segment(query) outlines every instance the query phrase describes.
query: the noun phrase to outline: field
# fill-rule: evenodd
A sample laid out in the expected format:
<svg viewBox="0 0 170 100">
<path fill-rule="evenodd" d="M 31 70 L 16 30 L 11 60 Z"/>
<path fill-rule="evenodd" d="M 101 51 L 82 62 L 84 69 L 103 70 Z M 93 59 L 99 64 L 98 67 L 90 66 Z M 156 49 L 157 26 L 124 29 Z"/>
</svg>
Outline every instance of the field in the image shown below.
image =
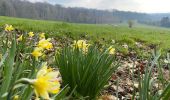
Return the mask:
<svg viewBox="0 0 170 100">
<path fill-rule="evenodd" d="M 55 21 L 49 21 L 25 19 L 19 18 L 5 17 L 1 16 L 0 19 L 0 85 L 0 100 L 68 100 L 125 100 L 169 100 L 170 88 L 170 55 L 166 53 L 170 48 L 170 29 L 158 27 L 136 24 L 130 29 L 127 24 L 117 24 L 113 25 L 105 24 L 100 25 L 90 24 L 82 24 L 70 23 Z"/>
<path fill-rule="evenodd" d="M 39 32 L 52 33 L 53 36 L 61 36 L 66 35 L 71 37 L 74 39 L 78 39 L 82 36 L 86 36 L 87 34 L 87 38 L 90 38 L 93 42 L 98 41 L 104 42 L 106 43 L 110 43 L 111 41 L 112 40 L 124 42 L 130 43 L 134 44 L 136 40 L 137 42 L 140 41 L 141 41 L 148 45 L 153 44 L 159 45 L 160 48 L 165 49 L 169 49 L 170 47 L 170 38 L 169 40 L 170 34 L 170 29 L 157 27 L 148 26 L 137 24 L 132 28 L 128 28 L 128 25 L 124 24 L 118 25 L 103 25 L 83 24 L 79 24 L 62 22 L 50 21 L 34 20 L 24 19 L 5 17 L 0 17 L 0 26 L 1 26 L 7 23 L 12 25 L 16 27 L 18 29 L 23 30 L 28 32 L 30 31 Z"/>
</svg>

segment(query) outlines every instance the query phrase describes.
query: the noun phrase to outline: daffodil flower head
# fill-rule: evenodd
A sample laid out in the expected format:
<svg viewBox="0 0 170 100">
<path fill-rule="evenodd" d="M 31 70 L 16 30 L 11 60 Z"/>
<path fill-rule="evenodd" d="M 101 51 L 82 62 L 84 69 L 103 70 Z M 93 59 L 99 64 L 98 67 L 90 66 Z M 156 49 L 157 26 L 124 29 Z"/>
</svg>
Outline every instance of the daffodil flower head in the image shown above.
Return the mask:
<svg viewBox="0 0 170 100">
<path fill-rule="evenodd" d="M 30 32 L 28 33 L 29 37 L 33 37 L 34 35 L 34 33 L 32 32 Z"/>
<path fill-rule="evenodd" d="M 40 39 L 45 39 L 45 33 L 40 33 L 39 36 Z"/>
<path fill-rule="evenodd" d="M 48 68 L 47 65 L 46 61 L 45 63 L 43 63 L 40 69 L 37 73 L 36 78 L 34 79 L 23 78 L 19 80 L 16 82 L 17 84 L 21 83 L 25 84 L 29 84 L 33 87 L 35 92 L 36 98 L 35 100 L 39 100 L 39 96 L 40 97 L 45 100 L 51 100 L 50 95 L 49 97 L 50 92 L 51 94 L 55 94 L 59 93 L 60 89 L 60 83 L 58 79 L 57 78 L 59 75 L 59 71 L 53 70 L 52 68 Z"/>
<path fill-rule="evenodd" d="M 9 32 L 14 30 L 13 26 L 11 25 L 6 25 L 5 30 L 5 31 Z"/>
<path fill-rule="evenodd" d="M 44 39 L 41 39 L 38 43 L 38 47 L 45 49 L 47 49 L 48 50 L 53 48 L 53 46 L 51 42 L 48 42 L 52 39 L 46 39 L 48 40 Z"/>
<path fill-rule="evenodd" d="M 23 34 L 18 37 L 20 38 L 17 38 L 17 41 L 22 41 L 23 39 Z"/>
<path fill-rule="evenodd" d="M 38 72 L 35 80 L 34 81 L 32 85 L 33 85 L 34 90 L 37 97 L 38 98 L 39 96 L 43 98 L 44 99 L 48 100 L 50 99 L 49 94 L 49 93 L 56 94 L 60 91 L 60 84 L 58 80 L 57 79 L 57 75 L 58 77 L 59 73 L 58 71 L 54 71 L 50 69 L 47 68 L 47 63 L 44 63 L 41 68 Z"/>
<path fill-rule="evenodd" d="M 114 49 L 111 45 L 107 50 L 109 51 L 109 54 L 113 54 L 111 55 L 115 54 L 115 47 Z"/>
<path fill-rule="evenodd" d="M 38 59 L 38 57 L 42 56 L 43 53 L 42 52 L 43 49 L 38 47 L 36 47 L 32 53 L 32 54 L 36 59 L 37 61 Z"/>
<path fill-rule="evenodd" d="M 79 41 L 74 41 L 74 45 L 73 43 L 74 48 L 78 48 L 83 50 L 83 52 L 87 52 L 90 45 L 91 44 L 87 44 L 85 40 L 77 40 Z"/>
</svg>

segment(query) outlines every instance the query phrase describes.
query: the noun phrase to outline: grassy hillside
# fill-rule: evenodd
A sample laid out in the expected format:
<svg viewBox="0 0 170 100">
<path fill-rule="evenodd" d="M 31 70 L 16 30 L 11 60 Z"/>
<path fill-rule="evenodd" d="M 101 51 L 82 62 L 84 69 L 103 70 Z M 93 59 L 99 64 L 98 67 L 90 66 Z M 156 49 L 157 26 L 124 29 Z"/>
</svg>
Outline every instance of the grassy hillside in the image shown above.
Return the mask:
<svg viewBox="0 0 170 100">
<path fill-rule="evenodd" d="M 2 26 L 5 24 L 10 24 L 17 28 L 28 32 L 29 31 L 39 32 L 52 33 L 52 35 L 57 36 L 66 36 L 66 35 L 74 39 L 78 39 L 79 38 L 84 37 L 91 40 L 95 42 L 104 42 L 109 44 L 112 41 L 110 40 L 115 40 L 119 42 L 121 44 L 127 43 L 129 45 L 134 45 L 136 41 L 139 41 L 145 44 L 149 45 L 154 44 L 158 44 L 160 48 L 167 49 L 169 49 L 170 47 L 170 29 L 141 25 L 136 24 L 133 28 L 128 28 L 128 25 L 124 24 L 125 25 L 104 25 L 84 24 L 79 24 L 62 22 L 52 21 L 33 20 L 27 19 L 13 18 L 9 17 L 5 17 L 1 16 L 0 19 L 0 26 Z"/>
</svg>

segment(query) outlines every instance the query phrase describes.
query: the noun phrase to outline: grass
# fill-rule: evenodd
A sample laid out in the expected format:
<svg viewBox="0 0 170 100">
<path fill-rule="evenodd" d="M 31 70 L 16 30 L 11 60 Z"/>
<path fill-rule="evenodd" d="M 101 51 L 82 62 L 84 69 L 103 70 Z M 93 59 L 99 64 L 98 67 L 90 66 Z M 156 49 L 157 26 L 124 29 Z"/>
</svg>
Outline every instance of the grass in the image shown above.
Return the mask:
<svg viewBox="0 0 170 100">
<path fill-rule="evenodd" d="M 16 96 L 23 100 L 28 100 L 36 98 L 33 89 L 40 93 L 43 88 L 46 93 L 55 89 L 50 86 L 57 86 L 59 85 L 50 82 L 60 82 L 60 78 L 62 77 L 62 83 L 57 83 L 62 85 L 61 89 L 58 94 L 49 95 L 56 100 L 63 97 L 68 99 L 76 97 L 79 99 L 94 98 L 100 98 L 100 94 L 102 97 L 101 91 L 111 76 L 113 71 L 116 71 L 114 65 L 115 63 L 112 62 L 114 59 L 112 55 L 108 55 L 103 49 L 97 48 L 88 49 L 88 53 L 75 48 L 71 49 L 73 45 L 67 46 L 73 43 L 73 41 L 69 42 L 64 48 L 56 48 L 56 39 L 51 39 L 51 42 L 54 43 L 54 48 L 49 49 L 44 48 L 42 51 L 46 57 L 44 59 L 43 55 L 37 60 L 31 55 L 36 43 L 36 47 L 39 47 L 39 41 L 40 41 L 38 32 L 43 32 L 50 33 L 50 36 L 65 36 L 70 37 L 74 39 L 79 38 L 85 38 L 93 42 L 99 41 L 107 44 L 111 44 L 111 39 L 115 39 L 117 44 L 113 45 L 119 47 L 122 43 L 127 43 L 128 45 L 133 47 L 136 41 L 142 41 L 147 44 L 160 44 L 160 47 L 164 49 L 168 49 L 170 44 L 169 43 L 169 29 L 141 25 L 137 25 L 131 29 L 125 24 L 120 25 L 116 26 L 108 25 L 96 25 L 67 23 L 63 22 L 45 21 L 24 19 L 5 17 L 0 17 L 0 25 L 1 39 L 0 53 L 2 53 L 2 57 L 0 60 L 0 87 L 3 87 L 0 90 L 0 99 L 4 100 L 8 99 L 9 100 L 13 99 Z M 163 71 L 168 71 L 164 68 L 164 64 L 160 62 L 164 59 L 159 58 L 161 53 L 155 51 L 152 58 L 151 56 L 151 61 L 147 60 L 149 64 L 138 67 L 136 65 L 137 73 L 138 77 L 134 77 L 134 70 L 132 75 L 132 77 L 138 81 L 139 85 L 137 89 L 133 91 L 133 96 L 132 100 L 168 100 L 170 93 L 170 84 L 163 75 Z M 5 31 L 1 30 L 1 26 L 4 27 L 4 24 L 11 24 L 20 30 L 9 31 Z M 27 32 L 32 31 L 37 32 L 37 33 L 33 38 L 29 37 Z M 56 74 L 58 67 L 61 74 L 61 77 L 58 78 L 58 74 Z M 156 85 L 157 84 L 161 86 L 153 89 L 152 83 Z M 18 41 L 18 37 L 22 34 L 24 39 Z M 45 99 L 49 98 L 41 94 L 40 96 Z M 46 68 L 48 67 L 45 62 L 46 62 L 53 67 Z M 133 84 L 133 88 L 136 88 L 134 84 L 135 80 L 134 80 Z M 117 82 L 117 92 L 118 88 L 119 82 Z M 49 43 L 48 43 L 44 43 L 47 47 Z M 120 65 L 124 64 L 120 60 Z M 52 76 L 56 77 L 47 77 L 47 75 Z M 142 70 L 145 70 L 144 75 Z M 112 80 L 114 82 L 118 80 Z M 42 88 L 37 88 L 36 86 L 40 87 Z M 46 85 L 40 84 L 45 83 Z M 52 89 L 50 91 L 47 89 Z M 118 91 L 117 94 L 118 97 Z"/>
<path fill-rule="evenodd" d="M 102 42 L 102 41 L 106 43 L 107 44 L 109 44 L 111 41 L 113 39 L 117 41 L 126 42 L 131 41 L 133 45 L 135 41 L 142 41 L 146 43 L 144 44 L 158 44 L 162 49 L 166 49 L 166 50 L 170 49 L 170 29 L 157 27 L 143 25 L 137 24 L 132 28 L 128 28 L 128 25 L 125 24 L 116 26 L 112 25 L 105 25 L 85 24 L 80 24 L 61 22 L 55 21 L 51 21 L 35 20 L 18 18 L 6 17 L 0 16 L 0 26 L 2 26 L 5 24 L 11 24 L 15 27 L 22 30 L 27 31 L 41 32 L 50 33 L 55 36 L 60 36 L 66 35 L 71 37 L 74 39 L 78 39 L 82 37 L 87 35 L 87 37 L 86 38 L 93 41 L 94 42 L 98 41 Z"/>
</svg>

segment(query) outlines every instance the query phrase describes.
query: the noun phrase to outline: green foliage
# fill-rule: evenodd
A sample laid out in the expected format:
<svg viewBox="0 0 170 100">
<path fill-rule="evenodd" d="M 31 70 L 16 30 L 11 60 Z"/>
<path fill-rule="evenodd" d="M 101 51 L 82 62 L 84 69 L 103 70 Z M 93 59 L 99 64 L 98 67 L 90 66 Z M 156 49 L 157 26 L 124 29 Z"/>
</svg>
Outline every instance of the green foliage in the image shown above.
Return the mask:
<svg viewBox="0 0 170 100">
<path fill-rule="evenodd" d="M 117 51 L 123 53 L 121 54 L 127 55 L 129 53 L 128 49 L 123 47 L 119 45 L 116 45 L 115 47 Z"/>
<path fill-rule="evenodd" d="M 33 88 L 29 85 L 21 84 L 18 83 L 18 80 L 23 79 L 21 78 L 35 79 L 37 72 L 40 68 L 41 67 L 41 63 L 45 61 L 42 59 L 38 60 L 40 61 L 35 61 L 35 60 L 31 55 L 32 49 L 33 51 L 33 46 L 35 45 L 35 41 L 31 41 L 28 39 L 30 39 L 27 35 L 29 34 L 21 33 L 20 34 L 23 34 L 23 40 L 21 41 L 17 41 L 16 38 L 17 38 L 19 34 L 15 31 L 8 32 L 2 31 L 0 35 L 1 40 L 3 40 L 0 43 L 1 44 L 0 49 L 0 54 L 2 54 L 2 56 L 0 59 L 0 100 L 13 100 L 14 97 L 18 95 L 20 100 L 29 100 L 35 97 L 34 94 Z M 63 98 L 67 97 L 65 94 L 69 93 L 67 92 L 69 88 L 70 87 L 67 87 L 60 91 L 55 98 Z"/>
<path fill-rule="evenodd" d="M 151 77 L 152 73 L 152 70 L 155 65 L 156 65 L 158 60 L 160 56 L 160 53 L 156 53 L 155 51 L 154 57 L 152 58 L 154 58 L 152 62 L 151 60 L 151 65 L 149 67 L 147 66 L 145 71 L 145 75 L 143 76 L 139 82 L 139 100 L 157 100 L 155 99 L 159 96 L 158 93 L 154 94 L 153 95 L 152 88 L 152 82 L 154 82 L 152 79 L 152 75 Z"/>
<path fill-rule="evenodd" d="M 133 45 L 134 43 L 135 45 L 135 41 L 133 39 L 126 36 L 123 36 L 121 40 L 118 41 L 118 43 L 123 44 L 125 43 Z"/>
<path fill-rule="evenodd" d="M 151 63 L 147 65 L 145 69 L 145 73 L 142 77 L 139 73 L 139 78 L 138 76 L 139 82 L 139 94 L 135 93 L 134 94 L 133 96 L 134 98 L 136 95 L 137 100 L 169 100 L 170 99 L 169 94 L 170 96 L 170 83 L 166 84 L 165 88 L 164 86 L 165 84 L 165 80 L 164 80 L 161 68 L 162 68 L 162 65 L 159 65 L 159 61 L 161 54 L 160 56 L 160 52 L 154 52 L 153 55 L 153 60 L 152 60 L 148 63 Z M 159 82 L 159 84 L 162 84 L 163 88 L 160 90 L 154 92 L 153 89 L 153 84 L 155 84 L 155 82 Z M 154 67 L 158 67 L 158 79 L 160 80 L 155 79 L 152 77 L 153 69 Z M 136 100 L 135 98 L 132 99 L 135 100 Z"/>
<path fill-rule="evenodd" d="M 4 73 L 1 75 L 4 76 L 3 79 L 0 92 L 0 98 L 3 99 L 3 97 L 2 96 L 8 93 L 8 91 L 10 88 L 12 77 L 13 68 L 15 55 L 16 49 L 16 42 L 15 37 L 12 42 L 11 47 L 9 50 L 9 53 L 8 60 L 1 60 L 4 61 L 4 67 L 3 65 Z M 5 58 L 5 55 L 4 56 Z"/>
<path fill-rule="evenodd" d="M 17 27 L 24 30 L 29 31 L 38 31 L 51 32 L 45 37 L 59 38 L 63 43 L 63 39 L 68 41 L 64 41 L 65 44 L 70 44 L 71 39 L 88 38 L 92 44 L 95 42 L 101 47 L 110 43 L 113 38 L 117 42 L 111 44 L 115 47 L 117 51 L 123 53 L 124 55 L 128 54 L 132 50 L 136 50 L 139 58 L 144 57 L 142 56 L 148 57 L 147 50 L 144 45 L 145 51 L 141 51 L 141 49 L 135 45 L 135 41 L 145 43 L 148 45 L 153 45 L 157 44 L 164 49 L 170 47 L 169 40 L 169 30 L 167 29 L 144 28 L 140 27 L 133 27 L 133 29 L 130 29 L 125 26 L 112 27 L 108 25 L 98 25 L 76 24 L 65 23 L 59 22 L 30 20 L 4 17 L 0 17 L 4 22 L 0 24 L 10 23 Z M 74 99 L 74 97 L 80 99 L 95 99 L 117 67 L 117 63 L 114 56 L 109 54 L 105 50 L 100 52 L 100 48 L 92 47 L 86 53 L 78 49 L 74 49 L 68 46 L 61 50 L 55 57 L 56 64 L 53 63 L 53 57 L 50 57 L 51 65 L 57 65 L 61 73 L 63 80 L 63 86 L 66 86 L 58 93 L 60 94 L 52 95 L 54 100 L 63 99 Z M 29 55 L 33 50 L 35 43 L 38 38 L 34 38 L 34 40 L 27 42 L 26 40 L 27 34 L 21 32 L 15 33 L 7 33 L 3 31 L 0 35 L 1 40 L 0 41 L 0 53 L 2 53 L 2 57 L 0 60 L 0 100 L 12 99 L 16 95 L 20 95 L 19 99 L 24 100 L 29 100 L 34 98 L 33 87 L 21 84 L 15 85 L 16 81 L 22 78 L 28 78 L 32 79 L 36 77 L 37 72 L 40 68 L 41 64 L 44 59 L 40 59 L 39 61 L 34 61 L 36 60 Z M 138 80 L 139 84 L 139 92 L 134 94 L 133 98 L 138 96 L 138 100 L 168 100 L 170 93 L 170 84 L 163 77 L 163 71 L 162 73 L 163 63 L 159 62 L 160 53 L 154 53 L 153 59 L 151 60 L 145 68 L 145 75 L 139 74 Z M 152 84 L 157 81 L 162 85 L 162 92 L 158 91 L 154 92 Z M 153 79 L 152 75 L 152 71 L 155 66 L 158 70 L 158 80 Z M 15 37 L 21 34 L 23 34 L 23 41 L 17 42 Z M 124 48 L 121 44 L 128 44 L 128 48 Z M 0 30 L 4 30 L 1 27 Z M 36 36 L 39 34 L 35 34 Z"/>
<path fill-rule="evenodd" d="M 82 50 L 78 49 L 74 49 L 70 47 L 65 47 L 60 53 L 56 54 L 56 64 L 59 68 L 63 81 L 64 84 L 68 84 L 71 88 L 72 89 L 76 88 L 76 92 L 84 97 L 89 97 L 89 99 L 93 99 L 97 96 L 108 80 L 112 74 L 115 70 L 118 65 L 116 65 L 117 63 L 113 55 L 109 55 L 108 52 L 102 51 L 104 52 L 98 52 L 100 51 L 96 49 L 98 48 L 90 48 L 87 53 L 82 52 Z"/>
</svg>

